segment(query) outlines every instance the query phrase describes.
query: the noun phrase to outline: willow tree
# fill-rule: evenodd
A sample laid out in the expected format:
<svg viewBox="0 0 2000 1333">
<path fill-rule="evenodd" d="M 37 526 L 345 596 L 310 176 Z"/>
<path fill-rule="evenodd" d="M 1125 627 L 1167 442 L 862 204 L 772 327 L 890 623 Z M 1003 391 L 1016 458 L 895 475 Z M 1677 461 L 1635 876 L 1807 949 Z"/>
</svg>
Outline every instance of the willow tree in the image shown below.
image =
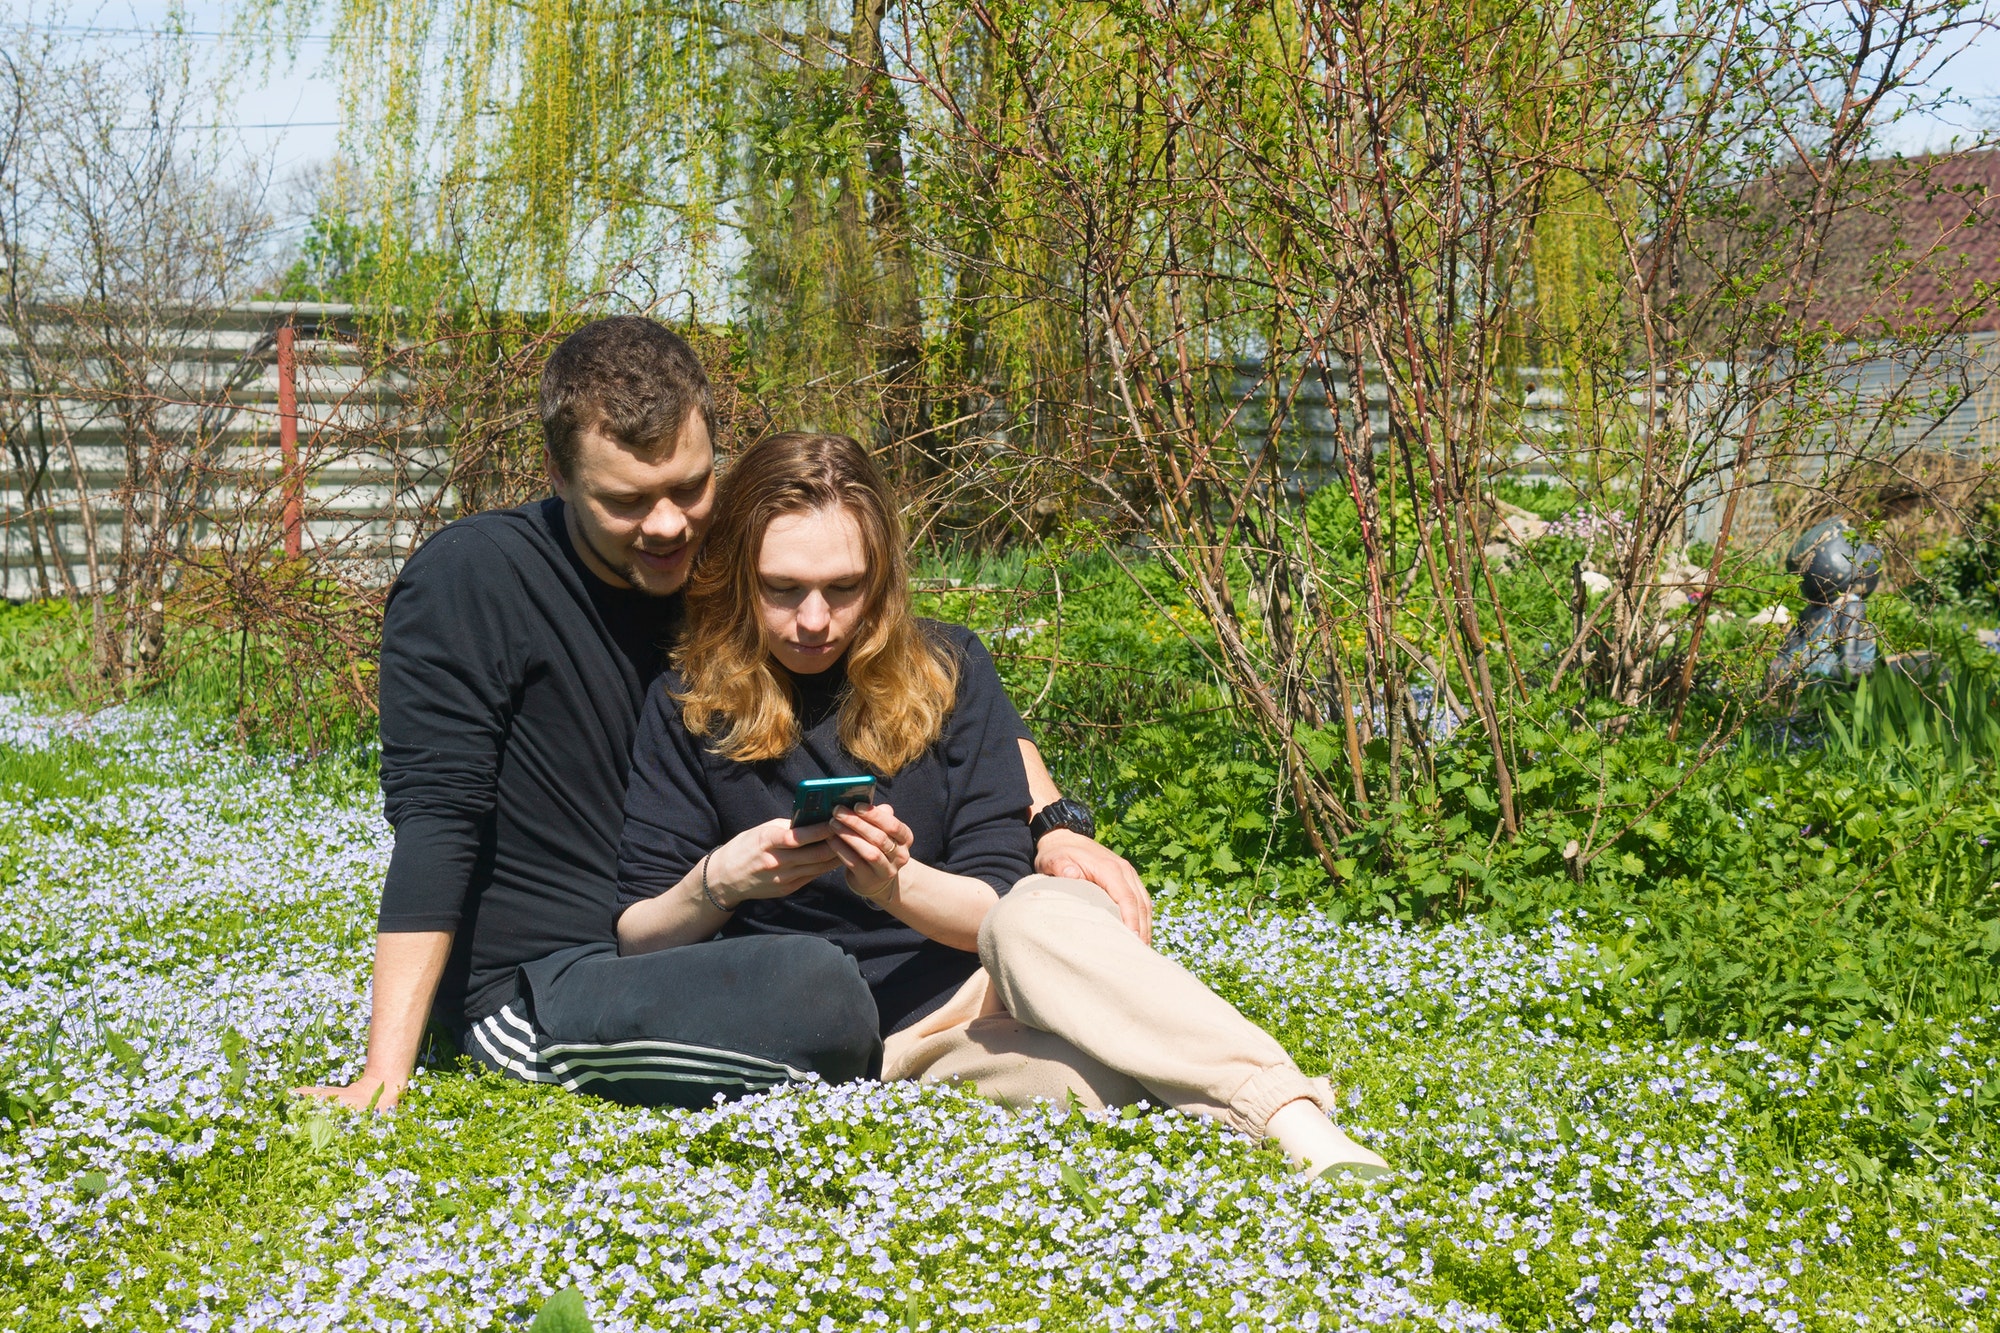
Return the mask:
<svg viewBox="0 0 2000 1333">
<path fill-rule="evenodd" d="M 332 0 L 326 7 L 345 101 L 348 161 L 358 163 L 377 255 L 370 303 L 419 321 L 434 313 L 529 312 L 559 322 L 580 310 L 633 305 L 683 319 L 731 322 L 754 343 L 749 388 L 813 387 L 785 394 L 786 408 L 893 443 L 912 472 L 932 470 L 918 266 L 907 220 L 902 103 L 885 61 L 883 0 L 856 0 L 853 5 L 629 4 L 589 0 L 523 5 L 490 0 Z M 269 22 L 296 6 L 258 11 Z"/>
</svg>

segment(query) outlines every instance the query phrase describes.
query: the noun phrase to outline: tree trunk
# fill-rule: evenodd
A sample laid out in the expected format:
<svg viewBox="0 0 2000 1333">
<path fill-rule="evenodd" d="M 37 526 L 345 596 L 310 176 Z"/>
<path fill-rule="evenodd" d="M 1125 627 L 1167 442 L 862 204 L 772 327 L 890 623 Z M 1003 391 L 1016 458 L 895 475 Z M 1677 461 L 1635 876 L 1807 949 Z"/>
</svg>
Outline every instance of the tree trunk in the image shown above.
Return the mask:
<svg viewBox="0 0 2000 1333">
<path fill-rule="evenodd" d="M 943 460 L 933 435 L 925 374 L 922 320 L 913 243 L 908 220 L 906 166 L 902 148 L 905 113 L 887 66 L 881 29 L 887 13 L 887 0 L 855 0 L 852 13 L 849 75 L 857 106 L 867 128 L 868 227 L 874 282 L 868 306 L 883 430 L 895 464 L 907 479 L 931 480 L 943 471 Z"/>
</svg>

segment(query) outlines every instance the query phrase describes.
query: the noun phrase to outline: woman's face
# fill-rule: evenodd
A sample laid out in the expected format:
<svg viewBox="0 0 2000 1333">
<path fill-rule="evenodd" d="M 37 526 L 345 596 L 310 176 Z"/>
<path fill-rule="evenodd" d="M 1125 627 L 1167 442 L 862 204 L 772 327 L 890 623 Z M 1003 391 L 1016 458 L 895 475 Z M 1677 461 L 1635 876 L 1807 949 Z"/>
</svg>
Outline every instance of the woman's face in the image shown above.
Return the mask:
<svg viewBox="0 0 2000 1333">
<path fill-rule="evenodd" d="M 767 648 L 782 666 L 797 674 L 817 674 L 834 665 L 853 641 L 863 616 L 869 569 L 866 548 L 858 522 L 848 510 L 836 507 L 778 517 L 767 526 L 758 560 L 758 616 Z"/>
</svg>

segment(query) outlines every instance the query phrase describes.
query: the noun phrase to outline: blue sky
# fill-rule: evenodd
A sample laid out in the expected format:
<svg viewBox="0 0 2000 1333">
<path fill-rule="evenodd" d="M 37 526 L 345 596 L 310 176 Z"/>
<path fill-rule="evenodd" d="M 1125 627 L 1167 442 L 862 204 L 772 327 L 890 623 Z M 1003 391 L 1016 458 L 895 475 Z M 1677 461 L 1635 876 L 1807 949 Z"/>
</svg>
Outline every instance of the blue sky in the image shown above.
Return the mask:
<svg viewBox="0 0 2000 1333">
<path fill-rule="evenodd" d="M 238 99 L 220 120 L 234 126 L 246 153 L 259 154 L 272 150 L 280 179 L 301 167 L 331 158 L 337 150 L 338 93 L 321 69 L 327 49 L 322 18 L 319 36 L 303 43 L 296 66 L 261 56 L 240 71 L 230 65 L 244 63 L 241 49 L 222 38 L 229 6 L 210 0 L 188 0 L 176 5 L 163 0 L 115 0 L 57 5 L 0 0 L 0 10 L 10 23 L 55 21 L 59 31 L 81 43 L 114 47 L 134 45 L 167 28 L 177 12 L 190 54 L 200 69 L 227 78 Z"/>
<path fill-rule="evenodd" d="M 1983 127 L 2000 128 L 2000 31 L 1981 31 L 1949 60 L 1935 84 L 1950 87 L 1956 95 L 1972 102 L 1970 107 L 1928 105 L 1890 129 L 1892 146 L 1908 153 L 1946 148 L 1954 135 L 1964 136 Z M 2000 11 L 2000 7 L 1989 7 L 1989 12 Z"/>
</svg>

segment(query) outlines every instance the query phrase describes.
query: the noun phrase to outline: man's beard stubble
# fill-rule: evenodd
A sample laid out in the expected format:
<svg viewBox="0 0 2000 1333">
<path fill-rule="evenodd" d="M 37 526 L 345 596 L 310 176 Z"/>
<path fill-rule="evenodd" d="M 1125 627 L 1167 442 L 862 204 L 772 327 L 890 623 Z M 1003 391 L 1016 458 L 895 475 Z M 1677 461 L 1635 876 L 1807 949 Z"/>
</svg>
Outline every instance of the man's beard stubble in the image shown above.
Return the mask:
<svg viewBox="0 0 2000 1333">
<path fill-rule="evenodd" d="M 683 562 L 677 571 L 671 574 L 649 568 L 629 549 L 621 553 L 626 558 L 620 563 L 613 566 L 633 589 L 647 596 L 659 598 L 674 595 L 684 588 L 692 562 L 691 558 Z M 656 552 L 651 554 L 671 554 L 689 549 L 693 542 L 684 542 L 671 552 Z"/>
<path fill-rule="evenodd" d="M 676 576 L 649 569 L 638 557 L 634 548 L 622 545 L 610 553 L 603 549 L 600 533 L 584 528 L 577 533 L 604 567 L 616 573 L 633 590 L 650 597 L 666 597 L 681 591 L 692 563 L 691 559 L 683 563 Z M 683 542 L 675 551 L 686 549 L 692 542 Z M 662 586 L 670 577 L 672 581 L 670 586 Z"/>
</svg>

